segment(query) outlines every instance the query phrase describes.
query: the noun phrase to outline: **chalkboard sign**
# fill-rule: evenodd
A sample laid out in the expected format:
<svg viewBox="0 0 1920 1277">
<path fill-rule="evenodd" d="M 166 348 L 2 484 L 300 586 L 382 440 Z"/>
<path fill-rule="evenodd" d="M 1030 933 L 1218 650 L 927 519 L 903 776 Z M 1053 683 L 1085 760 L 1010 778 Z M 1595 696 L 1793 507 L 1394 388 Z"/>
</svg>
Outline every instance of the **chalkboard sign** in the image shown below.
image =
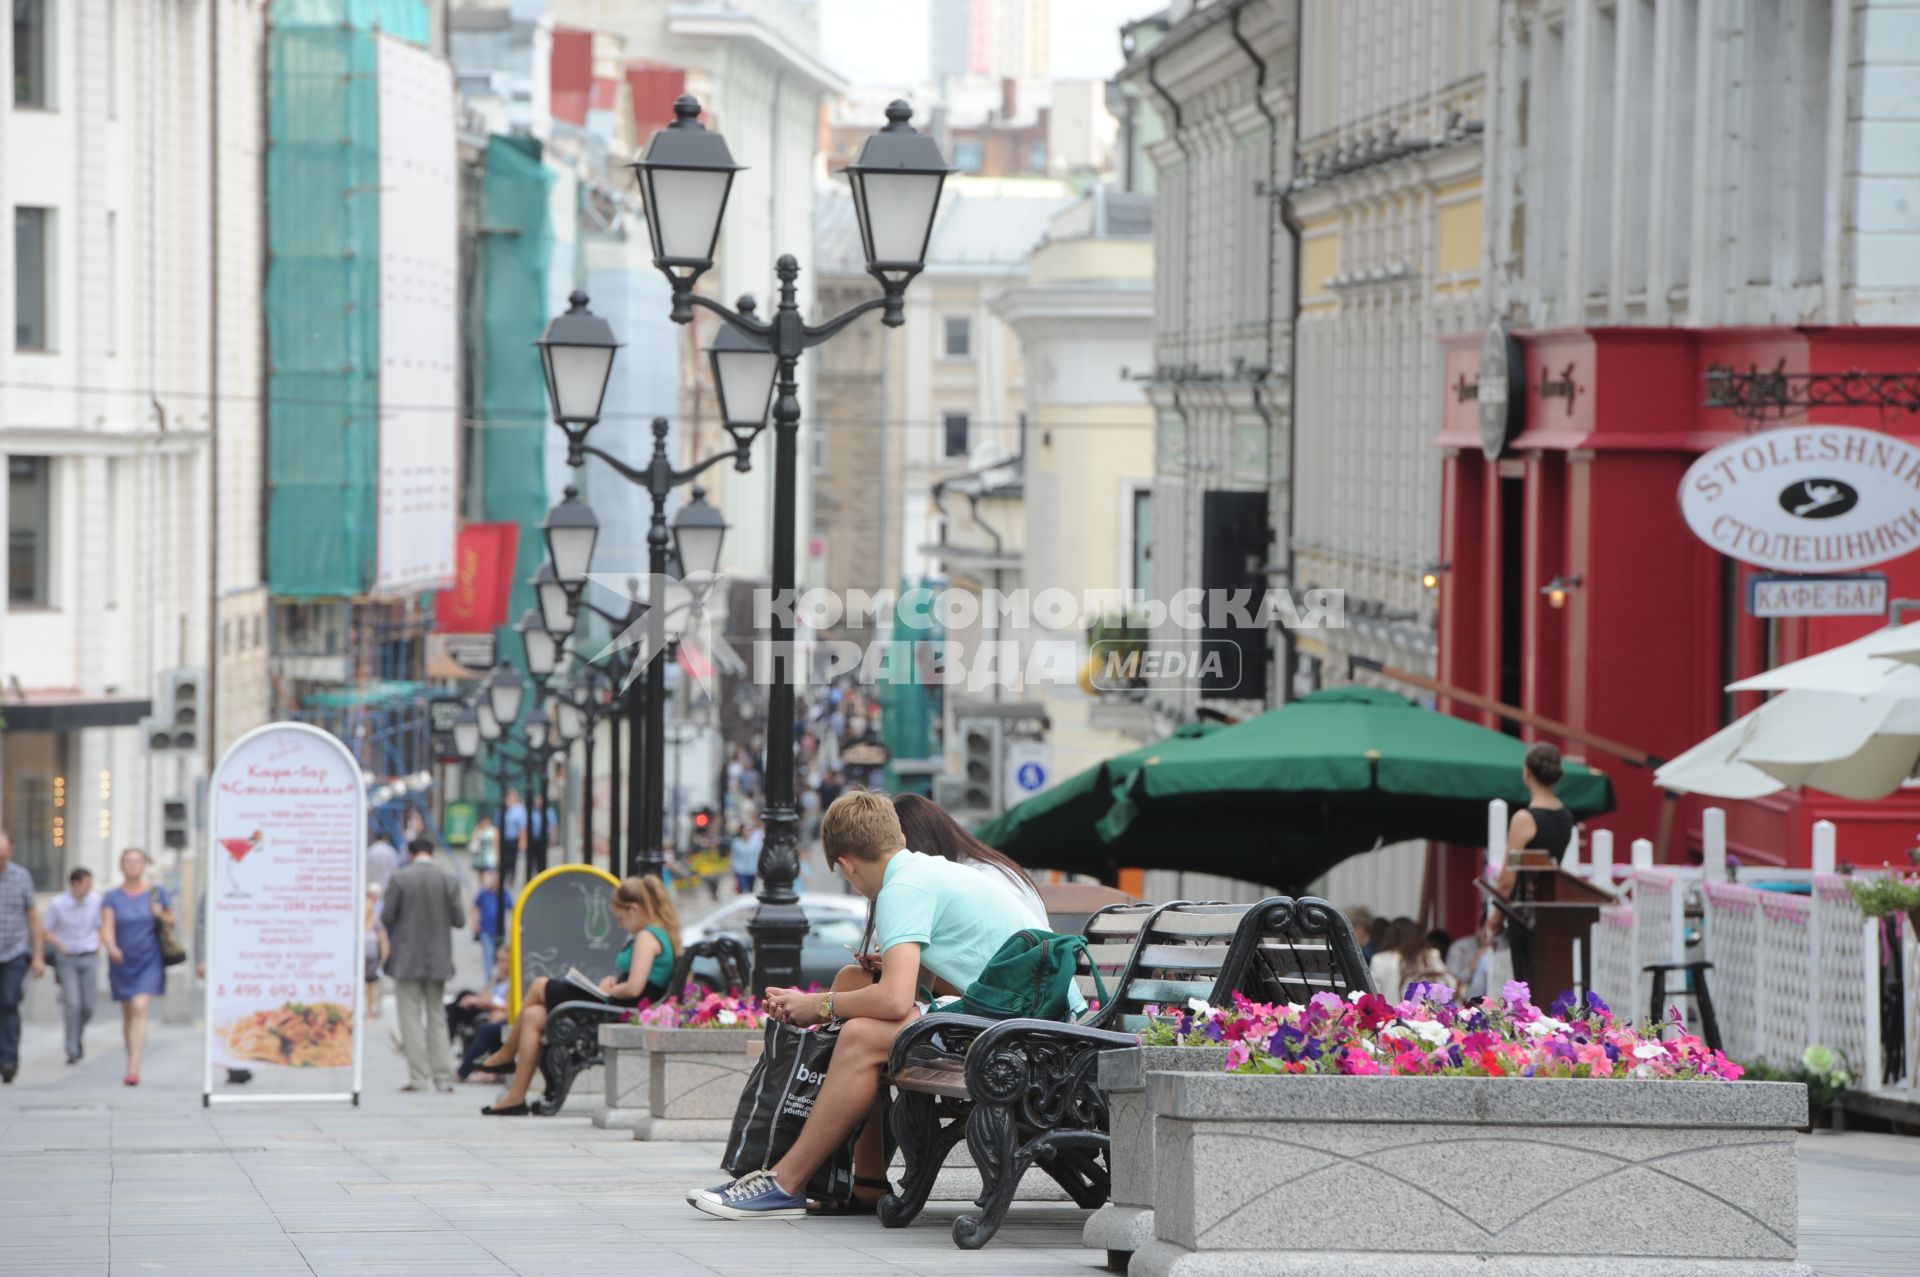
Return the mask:
<svg viewBox="0 0 1920 1277">
<path fill-rule="evenodd" d="M 536 977 L 560 978 L 573 966 L 595 980 L 613 974 L 616 956 L 627 938 L 611 910 L 611 894 L 618 881 L 603 870 L 583 865 L 555 866 L 536 876 L 521 893 L 513 908 L 510 948 L 511 982 L 511 1011 L 516 1015 L 526 988 Z"/>
</svg>

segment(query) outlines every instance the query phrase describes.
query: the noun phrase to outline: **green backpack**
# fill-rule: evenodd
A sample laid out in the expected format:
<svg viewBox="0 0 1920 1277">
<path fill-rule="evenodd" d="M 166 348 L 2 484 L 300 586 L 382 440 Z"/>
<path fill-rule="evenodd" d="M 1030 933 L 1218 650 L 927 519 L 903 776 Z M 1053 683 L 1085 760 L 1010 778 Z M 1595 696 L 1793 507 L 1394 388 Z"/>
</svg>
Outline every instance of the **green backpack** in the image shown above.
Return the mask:
<svg viewBox="0 0 1920 1277">
<path fill-rule="evenodd" d="M 1104 1002 L 1107 996 L 1098 968 L 1092 964 L 1086 939 L 1079 935 L 1064 935 L 1028 928 L 1009 937 L 965 991 L 956 1011 L 989 1019 L 1036 1018 L 1063 1022 L 1072 1019 L 1071 994 L 1080 957 L 1085 956 L 1092 970 L 1099 999 Z"/>
</svg>

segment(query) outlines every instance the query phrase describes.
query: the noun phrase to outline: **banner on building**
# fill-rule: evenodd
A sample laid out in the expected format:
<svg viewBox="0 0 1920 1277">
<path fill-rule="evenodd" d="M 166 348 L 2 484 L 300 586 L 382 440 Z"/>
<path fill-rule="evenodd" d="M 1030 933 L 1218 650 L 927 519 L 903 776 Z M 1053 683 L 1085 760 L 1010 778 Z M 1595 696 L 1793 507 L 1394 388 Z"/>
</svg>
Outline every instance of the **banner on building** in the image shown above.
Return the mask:
<svg viewBox="0 0 1920 1277">
<path fill-rule="evenodd" d="M 435 596 L 434 625 L 437 631 L 456 634 L 487 633 L 506 623 L 518 546 L 519 526 L 512 522 L 468 524 L 458 534 L 453 583 Z"/>
<path fill-rule="evenodd" d="M 390 595 L 446 588 L 454 581 L 460 386 L 459 347 L 458 178 L 452 74 L 447 63 L 428 51 L 391 36 L 379 37 L 377 61 L 380 315 L 378 547 L 374 593 Z"/>
<path fill-rule="evenodd" d="M 204 1101 L 347 1098 L 358 1104 L 363 1050 L 364 853 L 367 810 L 362 769 L 339 739 L 306 723 L 278 722 L 254 729 L 230 746 L 211 777 L 205 925 L 206 1053 Z M 242 1093 L 215 1092 L 218 1069 L 264 1070 L 268 1079 Z"/>
</svg>

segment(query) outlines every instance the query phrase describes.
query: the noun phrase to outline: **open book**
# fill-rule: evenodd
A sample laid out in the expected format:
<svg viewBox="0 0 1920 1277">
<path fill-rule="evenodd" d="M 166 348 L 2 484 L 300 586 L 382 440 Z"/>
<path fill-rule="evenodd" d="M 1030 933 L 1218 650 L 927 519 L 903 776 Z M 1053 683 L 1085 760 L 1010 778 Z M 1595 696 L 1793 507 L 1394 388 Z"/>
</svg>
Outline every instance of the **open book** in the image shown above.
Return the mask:
<svg viewBox="0 0 1920 1277">
<path fill-rule="evenodd" d="M 570 967 L 562 979 L 570 986 L 569 993 L 576 991 L 599 1001 L 610 1001 L 609 997 L 599 986 L 598 982 L 575 967 Z"/>
</svg>

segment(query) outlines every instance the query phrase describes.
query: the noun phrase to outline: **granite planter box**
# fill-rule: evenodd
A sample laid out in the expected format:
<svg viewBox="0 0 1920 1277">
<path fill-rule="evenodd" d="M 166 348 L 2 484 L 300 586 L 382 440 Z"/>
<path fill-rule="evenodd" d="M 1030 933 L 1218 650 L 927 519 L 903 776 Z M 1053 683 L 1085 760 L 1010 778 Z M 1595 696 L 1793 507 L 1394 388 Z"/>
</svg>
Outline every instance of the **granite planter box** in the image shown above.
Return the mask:
<svg viewBox="0 0 1920 1277">
<path fill-rule="evenodd" d="M 642 1031 L 647 1058 L 648 1113 L 633 1123 L 635 1140 L 726 1140 L 740 1096 L 765 1040 L 761 1029 L 669 1029 L 648 1027 Z"/>
<path fill-rule="evenodd" d="M 1657 1271 L 1664 1277 L 1810 1277 L 1797 1257 L 1796 1129 L 1807 1119 L 1806 1089 L 1796 1084 L 1697 1081 L 1298 1076 L 1150 1073 L 1146 1100 L 1155 1120 L 1154 1239 L 1135 1252 L 1132 1277 L 1287 1277 L 1363 1271 L 1371 1277 L 1566 1277 L 1603 1271 Z"/>
<path fill-rule="evenodd" d="M 1158 1047 L 1105 1051 L 1098 1060 L 1098 1083 L 1109 1099 L 1111 1189 L 1108 1202 L 1088 1219 L 1083 1232 L 1083 1245 L 1106 1252 L 1109 1270 L 1125 1272 L 1128 1257 L 1153 1237 L 1154 1120 L 1146 1105 L 1146 1076 L 1149 1071 L 1219 1073 L 1224 1067 L 1226 1047 Z"/>
<path fill-rule="evenodd" d="M 602 1050 L 604 1075 L 603 1098 L 594 1111 L 592 1124 L 603 1129 L 632 1130 L 639 1121 L 649 1115 L 649 1056 L 645 1041 L 646 1028 L 636 1024 L 603 1024 L 598 1029 L 598 1040 Z"/>
</svg>

